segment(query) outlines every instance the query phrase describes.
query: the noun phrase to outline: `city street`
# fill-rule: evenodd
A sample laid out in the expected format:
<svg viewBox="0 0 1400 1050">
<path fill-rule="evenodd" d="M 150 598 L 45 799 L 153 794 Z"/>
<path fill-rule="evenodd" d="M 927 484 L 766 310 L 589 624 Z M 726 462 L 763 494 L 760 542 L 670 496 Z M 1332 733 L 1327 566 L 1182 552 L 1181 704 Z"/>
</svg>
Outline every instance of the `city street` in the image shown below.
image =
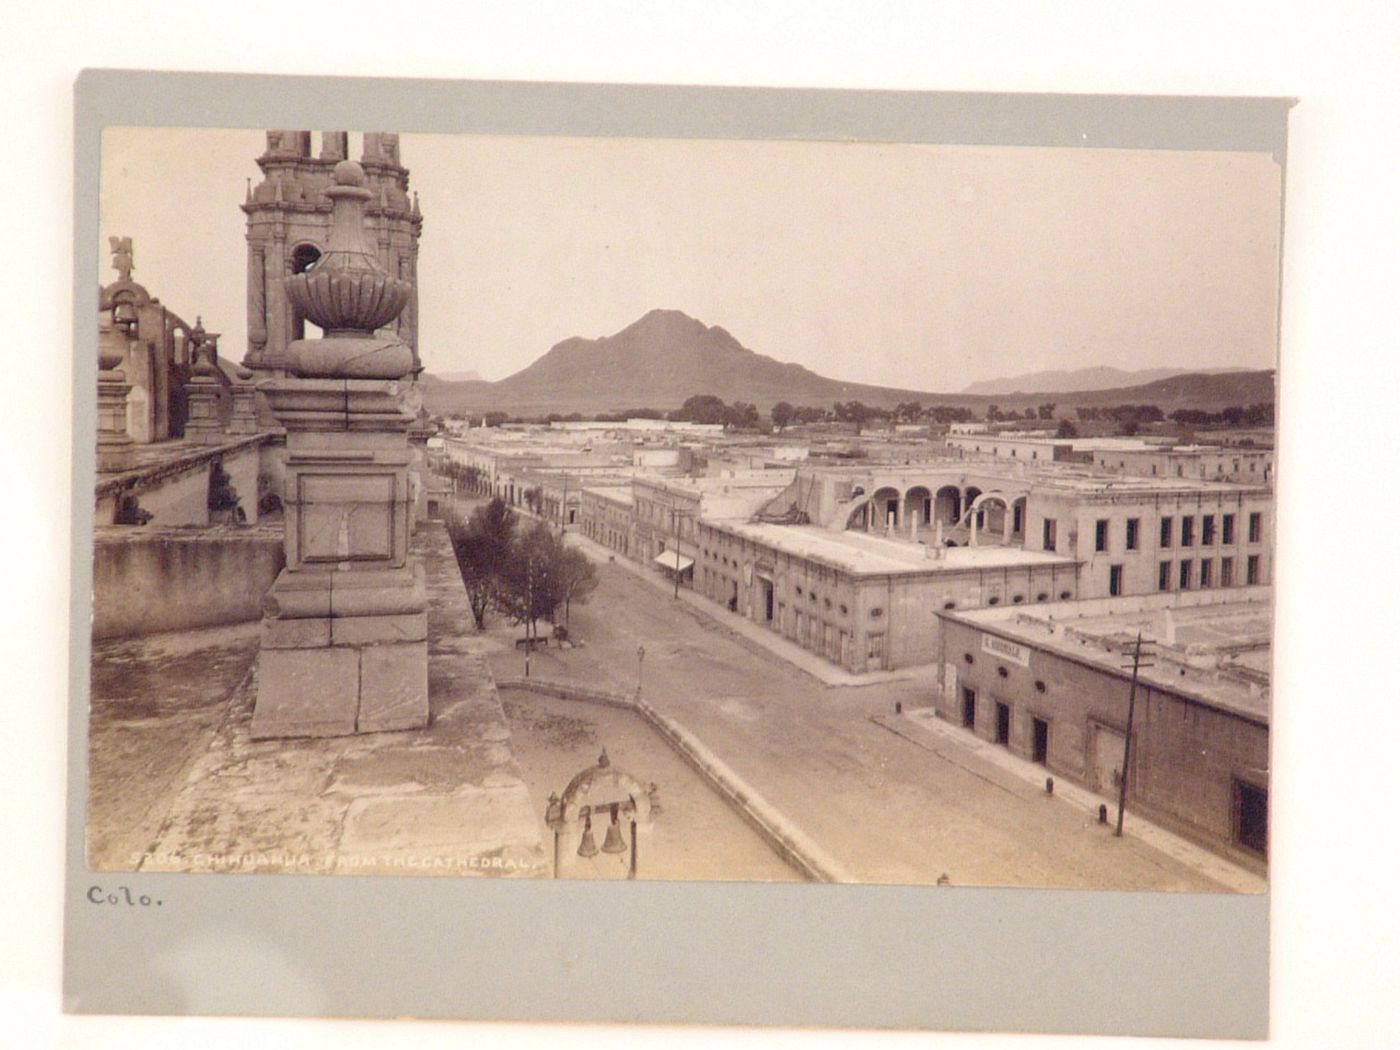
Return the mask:
<svg viewBox="0 0 1400 1050">
<path fill-rule="evenodd" d="M 595 559 L 600 584 L 587 602 L 571 610 L 570 631 L 580 648 L 537 650 L 532 659 L 532 675 L 620 692 L 636 690 L 640 665 L 642 693 L 657 709 L 689 729 L 796 826 L 836 857 L 861 881 L 893 883 L 936 882 L 942 875 L 955 885 L 1206 891 L 1224 888 L 1204 874 L 1133 837 L 1115 838 L 1079 808 L 1002 774 L 970 752 L 952 762 L 873 723 L 870 716 L 921 703 L 918 678 L 854 687 L 830 687 L 725 628 L 726 611 L 716 606 L 713 616 L 673 597 L 668 587 L 612 560 L 604 549 L 576 535 L 570 539 Z M 520 676 L 524 658 L 512 648 L 489 657 L 497 678 Z"/>
</svg>

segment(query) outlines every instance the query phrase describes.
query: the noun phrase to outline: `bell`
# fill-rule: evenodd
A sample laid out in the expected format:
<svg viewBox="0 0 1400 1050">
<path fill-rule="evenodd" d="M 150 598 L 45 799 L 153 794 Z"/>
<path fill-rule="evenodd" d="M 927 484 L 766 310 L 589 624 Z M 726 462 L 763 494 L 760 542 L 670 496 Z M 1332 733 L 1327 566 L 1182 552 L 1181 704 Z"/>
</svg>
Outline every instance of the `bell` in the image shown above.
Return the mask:
<svg viewBox="0 0 1400 1050">
<path fill-rule="evenodd" d="M 612 817 L 606 833 L 602 851 L 612 854 L 624 853 L 627 849 L 622 837 L 618 820 L 616 804 L 612 808 Z"/>
<path fill-rule="evenodd" d="M 585 826 L 583 834 L 578 850 L 578 855 L 586 858 L 596 856 L 598 849 L 591 828 L 591 816 L 585 817 Z"/>
</svg>

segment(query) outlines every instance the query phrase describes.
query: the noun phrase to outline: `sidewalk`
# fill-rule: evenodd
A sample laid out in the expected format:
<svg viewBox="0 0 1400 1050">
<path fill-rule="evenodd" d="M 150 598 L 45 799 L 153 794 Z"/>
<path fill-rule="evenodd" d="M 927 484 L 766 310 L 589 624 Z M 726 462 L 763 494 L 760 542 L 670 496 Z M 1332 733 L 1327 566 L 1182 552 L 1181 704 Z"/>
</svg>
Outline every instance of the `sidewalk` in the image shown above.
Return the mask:
<svg viewBox="0 0 1400 1050">
<path fill-rule="evenodd" d="M 931 708 L 913 709 L 901 715 L 873 715 L 871 721 L 973 773 L 991 780 L 1015 794 L 1043 792 L 1048 771 L 1045 767 L 1020 759 L 1001 746 L 994 745 L 939 719 Z M 1267 880 L 1128 811 L 1124 814 L 1124 832 L 1238 893 L 1266 893 Z M 1097 819 L 1100 804 L 1108 804 L 1111 822 L 1116 818 L 1116 799 L 1104 798 L 1066 780 L 1054 780 L 1055 797 L 1074 804 Z M 1104 827 L 1104 834 L 1112 835 L 1111 827 Z"/>
<path fill-rule="evenodd" d="M 756 646 L 832 688 L 855 688 L 897 682 L 926 680 L 931 683 L 936 680 L 937 668 L 931 665 L 853 674 L 744 616 L 729 611 L 682 585 L 678 597 L 694 614 Z M 599 561 L 610 561 L 667 593 L 673 593 L 674 582 L 579 533 L 567 532 L 567 541 Z"/>
</svg>

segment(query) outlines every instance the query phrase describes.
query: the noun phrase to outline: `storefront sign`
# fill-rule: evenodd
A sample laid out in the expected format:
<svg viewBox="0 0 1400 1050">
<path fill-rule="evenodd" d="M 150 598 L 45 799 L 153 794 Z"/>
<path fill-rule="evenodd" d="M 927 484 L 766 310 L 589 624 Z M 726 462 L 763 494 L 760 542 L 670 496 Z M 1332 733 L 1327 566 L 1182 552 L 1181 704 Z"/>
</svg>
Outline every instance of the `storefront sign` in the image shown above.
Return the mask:
<svg viewBox="0 0 1400 1050">
<path fill-rule="evenodd" d="M 1025 647 L 1001 638 L 984 634 L 982 638 L 982 648 L 984 652 L 1015 663 L 1023 667 L 1029 667 L 1030 650 Z"/>
</svg>

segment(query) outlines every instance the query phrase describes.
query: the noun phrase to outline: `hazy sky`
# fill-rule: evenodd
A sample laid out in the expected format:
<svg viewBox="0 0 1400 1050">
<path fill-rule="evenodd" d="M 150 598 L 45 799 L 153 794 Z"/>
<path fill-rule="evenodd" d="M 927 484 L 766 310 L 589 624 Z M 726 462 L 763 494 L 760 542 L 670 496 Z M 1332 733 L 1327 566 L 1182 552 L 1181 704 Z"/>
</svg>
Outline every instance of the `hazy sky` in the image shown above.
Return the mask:
<svg viewBox="0 0 1400 1050">
<path fill-rule="evenodd" d="M 400 150 L 425 217 L 420 253 L 420 353 L 430 372 L 475 371 L 496 380 L 525 367 L 563 338 L 611 335 L 655 307 L 674 308 L 726 329 L 751 350 L 837 378 L 935 391 L 957 391 L 974 381 L 1048 368 L 1274 366 L 1281 171 L 1266 154 L 785 142 L 530 138 L 404 134 Z M 106 235 L 133 237 L 137 278 L 176 312 L 223 334 L 221 349 L 236 360 L 246 351 L 244 191 L 265 141 L 261 131 L 121 128 L 104 133 L 99 280 L 112 281 Z"/>
</svg>

